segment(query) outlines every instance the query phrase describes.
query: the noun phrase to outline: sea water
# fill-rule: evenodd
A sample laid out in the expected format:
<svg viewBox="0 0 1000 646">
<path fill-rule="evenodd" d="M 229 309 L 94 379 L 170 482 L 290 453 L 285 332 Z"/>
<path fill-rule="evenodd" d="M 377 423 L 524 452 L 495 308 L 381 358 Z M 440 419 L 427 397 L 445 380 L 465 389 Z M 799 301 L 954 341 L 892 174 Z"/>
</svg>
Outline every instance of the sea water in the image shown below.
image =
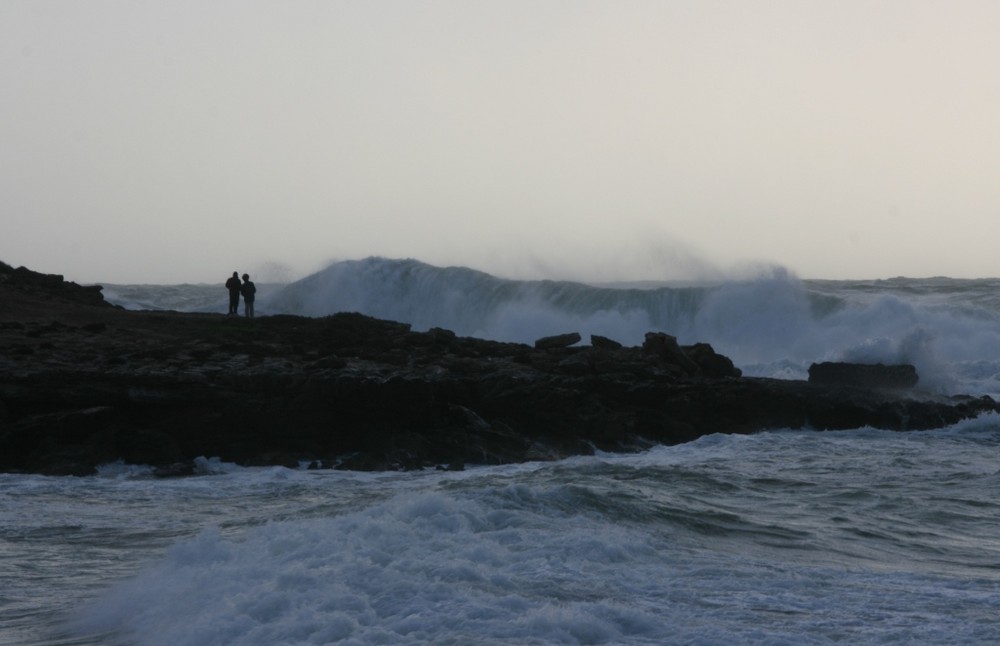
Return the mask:
<svg viewBox="0 0 1000 646">
<path fill-rule="evenodd" d="M 840 432 L 773 430 L 750 436 L 709 435 L 691 443 L 628 455 L 601 454 L 555 462 L 491 467 L 471 465 L 465 472 L 356 473 L 282 468 L 240 468 L 205 455 L 193 477 L 161 480 L 141 465 L 108 464 L 89 478 L 0 474 L 0 644 L 655 644 L 1000 643 L 1000 417 L 988 415 L 932 432 L 895 433 L 864 428 Z M 512 341 L 559 332 L 601 333 L 631 344 L 652 329 L 676 334 L 682 343 L 709 342 L 749 374 L 801 378 L 814 360 L 906 360 L 917 365 L 927 392 L 1000 393 L 997 280 L 800 281 L 781 272 L 746 281 L 707 286 L 599 287 L 565 283 L 504 281 L 469 270 L 373 259 L 339 265 L 299 283 L 276 289 L 258 308 L 317 316 L 345 309 L 412 322 L 416 329 L 438 326 Z M 215 298 L 205 285 L 199 308 L 214 309 Z M 134 288 L 156 302 L 157 287 Z M 426 301 L 439 298 L 436 319 Z"/>
<path fill-rule="evenodd" d="M 91 478 L 0 475 L 0 642 L 7 644 L 549 644 L 657 644 L 996 643 L 1000 638 L 1000 536 L 996 533 L 1000 509 L 1000 419 L 990 416 L 937 431 L 904 434 L 864 429 L 836 433 L 776 431 L 749 436 L 711 435 L 681 446 L 655 448 L 642 454 L 588 456 L 551 463 L 471 468 L 464 472 L 357 473 L 240 467 L 203 459 L 198 476 L 158 481 L 142 468 L 111 464 Z"/>
</svg>

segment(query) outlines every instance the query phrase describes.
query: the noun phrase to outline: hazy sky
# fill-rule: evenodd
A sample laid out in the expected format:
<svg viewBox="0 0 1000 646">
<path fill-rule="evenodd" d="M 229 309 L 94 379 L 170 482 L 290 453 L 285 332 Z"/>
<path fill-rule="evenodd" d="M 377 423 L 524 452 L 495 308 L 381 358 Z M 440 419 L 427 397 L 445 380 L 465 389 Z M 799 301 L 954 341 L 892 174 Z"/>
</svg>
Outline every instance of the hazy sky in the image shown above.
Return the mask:
<svg viewBox="0 0 1000 646">
<path fill-rule="evenodd" d="M 223 1 L 1 0 L 0 5 L 0 260 L 84 282 L 210 282 L 247 269 L 261 278 L 282 265 L 296 278 L 336 260 L 378 255 L 466 265 L 506 276 L 601 280 L 686 278 L 762 262 L 783 265 L 804 278 L 1000 275 L 1000 2 L 951 0 L 633 0 Z"/>
</svg>

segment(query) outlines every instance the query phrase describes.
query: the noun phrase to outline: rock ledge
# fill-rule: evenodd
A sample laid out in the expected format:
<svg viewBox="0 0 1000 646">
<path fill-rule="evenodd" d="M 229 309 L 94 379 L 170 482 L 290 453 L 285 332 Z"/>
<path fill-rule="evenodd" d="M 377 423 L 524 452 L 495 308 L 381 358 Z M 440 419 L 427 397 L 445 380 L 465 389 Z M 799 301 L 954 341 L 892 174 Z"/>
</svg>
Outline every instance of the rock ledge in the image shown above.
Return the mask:
<svg viewBox="0 0 1000 646">
<path fill-rule="evenodd" d="M 448 330 L 412 331 L 408 325 L 348 312 L 318 319 L 275 315 L 254 320 L 210 314 L 127 311 L 105 305 L 99 291 L 2 265 L 0 279 L 0 471 L 89 475 L 98 465 L 119 460 L 156 466 L 164 476 L 190 473 L 194 459 L 202 455 L 246 465 L 283 465 L 364 469 L 461 468 L 466 464 L 509 463 L 607 451 L 634 451 L 659 443 L 680 443 L 711 433 L 748 433 L 771 428 L 830 430 L 869 426 L 897 431 L 942 427 L 998 408 L 992 398 L 934 398 L 911 391 L 741 377 L 730 361 L 706 344 L 682 346 L 670 335 L 651 331 L 642 347 L 624 347 L 606 338 L 591 346 L 569 346 L 573 332 L 537 346 L 458 337 Z"/>
</svg>

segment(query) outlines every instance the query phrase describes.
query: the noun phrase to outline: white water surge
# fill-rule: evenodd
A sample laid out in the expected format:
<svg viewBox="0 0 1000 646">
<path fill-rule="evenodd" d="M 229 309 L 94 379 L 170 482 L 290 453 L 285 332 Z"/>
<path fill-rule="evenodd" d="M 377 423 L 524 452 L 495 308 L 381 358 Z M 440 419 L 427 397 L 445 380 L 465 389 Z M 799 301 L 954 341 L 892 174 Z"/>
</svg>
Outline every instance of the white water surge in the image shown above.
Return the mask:
<svg viewBox="0 0 1000 646">
<path fill-rule="evenodd" d="M 470 469 L 461 473 L 435 472 L 368 474 L 242 468 L 205 461 L 202 476 L 168 481 L 151 479 L 140 469 L 110 466 L 99 476 L 79 479 L 0 475 L 3 560 L 0 585 L 5 591 L 0 644 L 215 644 L 436 643 L 455 644 L 990 643 L 1000 639 L 1000 542 L 995 532 L 1000 511 L 1000 419 L 989 417 L 940 431 L 904 434 L 865 430 L 836 433 L 771 432 L 752 436 L 715 436 L 638 455 L 578 458 L 556 463 Z"/>
</svg>

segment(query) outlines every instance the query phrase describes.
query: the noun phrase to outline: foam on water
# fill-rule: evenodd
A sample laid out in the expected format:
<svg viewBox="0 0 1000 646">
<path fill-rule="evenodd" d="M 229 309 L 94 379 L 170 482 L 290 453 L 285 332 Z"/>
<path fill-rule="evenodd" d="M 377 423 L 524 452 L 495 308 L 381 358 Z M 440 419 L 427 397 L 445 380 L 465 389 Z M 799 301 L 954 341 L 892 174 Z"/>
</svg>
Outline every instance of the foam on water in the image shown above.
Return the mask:
<svg viewBox="0 0 1000 646">
<path fill-rule="evenodd" d="M 844 433 L 765 433 L 754 436 L 710 436 L 679 447 L 660 447 L 639 455 L 578 458 L 558 463 L 477 469 L 455 474 L 349 474 L 250 469 L 174 482 L 194 505 L 211 490 L 231 508 L 256 499 L 266 521 L 234 515 L 177 544 L 135 576 L 116 585 L 75 611 L 72 635 L 101 635 L 104 642 L 145 644 L 402 643 L 564 643 L 568 644 L 985 642 L 1000 638 L 995 606 L 1000 600 L 1000 543 L 993 534 L 1000 484 L 996 460 L 1000 426 L 994 415 L 941 432 L 898 434 L 867 430 Z"/>
<path fill-rule="evenodd" d="M 239 542 L 225 540 L 213 529 L 173 549 L 163 563 L 118 589 L 92 610 L 88 622 L 99 631 L 127 625 L 141 643 L 183 644 L 326 642 L 350 638 L 358 643 L 390 643 L 446 637 L 454 642 L 496 639 L 544 639 L 604 642 L 629 634 L 640 634 L 653 626 L 647 618 L 586 588 L 602 574 L 596 571 L 583 581 L 576 575 L 580 567 L 606 569 L 628 549 L 648 550 L 625 532 L 596 538 L 575 523 L 558 522 L 564 540 L 554 553 L 549 521 L 529 512 L 486 512 L 479 506 L 435 493 L 400 497 L 366 511 L 331 519 L 272 524 L 255 530 Z"/>
</svg>

